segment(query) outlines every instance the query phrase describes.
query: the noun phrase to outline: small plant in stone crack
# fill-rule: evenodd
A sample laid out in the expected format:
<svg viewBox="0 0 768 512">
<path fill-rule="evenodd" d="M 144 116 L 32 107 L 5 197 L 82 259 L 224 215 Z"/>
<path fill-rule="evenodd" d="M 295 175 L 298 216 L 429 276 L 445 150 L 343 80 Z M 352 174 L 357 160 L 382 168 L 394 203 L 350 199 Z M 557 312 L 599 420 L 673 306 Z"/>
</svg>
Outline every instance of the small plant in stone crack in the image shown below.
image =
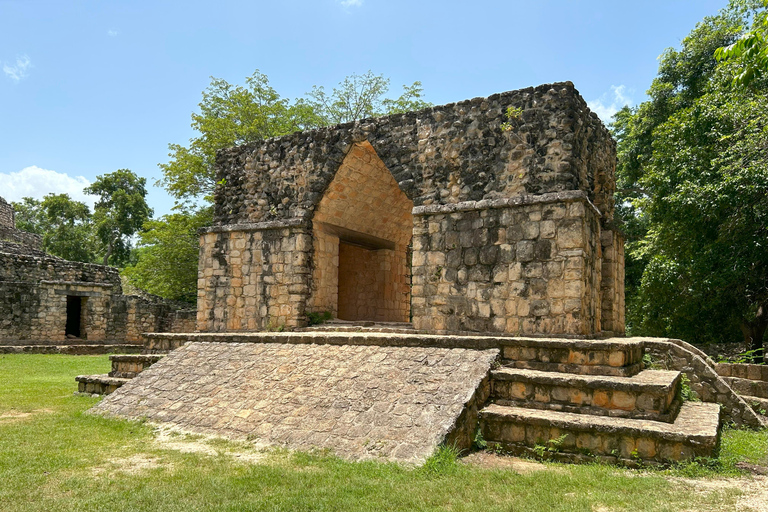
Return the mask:
<svg viewBox="0 0 768 512">
<path fill-rule="evenodd" d="M 560 451 L 564 442 L 569 434 L 564 434 L 556 438 L 548 440 L 545 445 L 538 442 L 533 448 L 534 453 L 540 458 L 544 458 L 549 456 Z"/>
<path fill-rule="evenodd" d="M 478 450 L 484 450 L 488 447 L 488 443 L 484 438 L 482 434 L 481 430 L 478 426 L 473 441 L 473 446 Z"/>
<path fill-rule="evenodd" d="M 309 325 L 318 325 L 323 323 L 332 319 L 332 313 L 328 310 L 321 312 L 308 312 L 307 314 Z"/>
<path fill-rule="evenodd" d="M 690 385 L 691 382 L 687 374 L 683 373 L 682 372 L 680 382 L 680 396 L 683 401 L 700 401 L 700 399 L 696 393 L 692 389 Z"/>
<path fill-rule="evenodd" d="M 442 275 L 442 273 L 443 267 L 438 265 L 436 268 L 435 272 L 430 276 L 430 281 L 435 282 L 439 281 Z"/>
<path fill-rule="evenodd" d="M 508 106 L 505 112 L 505 116 L 507 120 L 500 125 L 501 129 L 506 132 L 510 132 L 514 127 L 512 121 L 519 120 L 522 116 L 523 111 L 521 108 L 510 106 Z"/>
</svg>

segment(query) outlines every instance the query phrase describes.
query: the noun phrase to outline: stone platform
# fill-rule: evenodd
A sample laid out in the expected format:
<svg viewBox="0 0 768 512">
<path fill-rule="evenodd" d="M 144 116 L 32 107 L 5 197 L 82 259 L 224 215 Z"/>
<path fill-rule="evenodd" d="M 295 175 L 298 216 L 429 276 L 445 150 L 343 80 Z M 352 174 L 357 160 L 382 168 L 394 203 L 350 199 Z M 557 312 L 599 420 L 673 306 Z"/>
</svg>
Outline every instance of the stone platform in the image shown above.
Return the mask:
<svg viewBox="0 0 768 512">
<path fill-rule="evenodd" d="M 721 419 L 744 425 L 752 417 L 759 419 L 714 370 L 714 365 L 691 353 L 696 363 L 708 368 L 688 374 L 691 381 L 722 389 L 716 401 L 705 395 L 703 405 L 680 401 L 681 374 L 692 370 L 680 352 L 689 350 L 676 340 L 629 338 L 581 339 L 440 335 L 418 333 L 312 331 L 294 332 L 147 334 L 147 352 L 171 352 L 167 357 L 125 384 L 96 408 L 103 413 L 174 423 L 186 429 L 296 448 L 325 447 L 350 460 L 378 457 L 411 462 L 424 461 L 441 442 L 468 449 L 478 428 L 489 445 L 520 453 L 536 453 L 544 447 L 549 455 L 566 461 L 597 460 L 633 465 L 640 460 L 660 464 L 717 454 Z M 667 349 L 687 365 L 660 371 L 644 367 L 643 356 L 650 348 L 656 353 Z"/>
<path fill-rule="evenodd" d="M 477 412 L 489 395 L 488 373 L 499 354 L 499 349 L 474 350 L 462 348 L 403 347 L 269 343 L 208 343 L 194 342 L 179 348 L 128 382 L 96 406 L 98 412 L 172 423 L 187 430 L 241 438 L 298 449 L 328 448 L 344 458 L 359 459 L 382 457 L 403 462 L 422 462 L 443 442 L 469 449 L 475 430 Z"/>
</svg>

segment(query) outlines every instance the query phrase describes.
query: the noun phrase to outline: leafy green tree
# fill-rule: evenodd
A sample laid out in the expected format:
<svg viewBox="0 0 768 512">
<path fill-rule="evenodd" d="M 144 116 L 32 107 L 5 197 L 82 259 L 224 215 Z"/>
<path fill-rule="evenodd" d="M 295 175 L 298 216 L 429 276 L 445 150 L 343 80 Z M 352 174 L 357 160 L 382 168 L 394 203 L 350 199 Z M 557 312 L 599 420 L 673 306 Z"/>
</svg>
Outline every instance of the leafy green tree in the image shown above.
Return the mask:
<svg viewBox="0 0 768 512">
<path fill-rule="evenodd" d="M 199 113 L 192 113 L 192 128 L 200 134 L 191 139 L 188 146 L 170 144 L 169 163 L 159 164 L 164 176 L 158 182 L 181 204 L 194 205 L 199 199 L 210 203 L 216 183 L 214 167 L 217 150 L 231 146 L 283 135 L 298 131 L 364 118 L 425 108 L 431 105 L 422 100 L 422 91 L 420 81 L 405 87 L 402 95 L 395 100 L 384 98 L 389 88 L 389 80 L 369 72 L 363 75 L 350 75 L 329 94 L 321 87 L 316 87 L 305 97 L 292 102 L 282 97 L 269 84 L 267 76 L 257 71 L 246 79 L 246 86 L 232 85 L 222 79 L 213 78 L 209 87 L 204 91 Z"/>
<path fill-rule="evenodd" d="M 763 10 L 755 14 L 755 21 L 751 29 L 735 42 L 725 47 L 718 48 L 715 53 L 715 57 L 720 61 L 730 62 L 739 67 L 733 79 L 734 85 L 740 86 L 749 85 L 755 80 L 768 74 L 768 0 L 762 0 Z"/>
<path fill-rule="evenodd" d="M 730 341 L 740 331 L 753 350 L 762 348 L 764 333 L 768 324 L 768 251 L 766 247 L 768 219 L 768 134 L 764 127 L 768 125 L 768 88 L 757 82 L 750 90 L 732 87 L 734 66 L 715 61 L 714 50 L 732 43 L 741 35 L 749 6 L 734 1 L 717 16 L 706 18 L 684 39 L 681 50 L 667 50 L 661 58 L 659 73 L 648 92 L 650 99 L 634 109 L 623 109 L 615 118 L 613 128 L 618 145 L 618 212 L 624 222 L 627 235 L 627 286 L 628 326 L 632 333 L 681 337 L 698 343 Z"/>
<path fill-rule="evenodd" d="M 390 80 L 382 75 L 375 75 L 370 70 L 362 75 L 353 74 L 345 78 L 338 86 L 334 88 L 331 94 L 327 94 L 322 86 L 315 86 L 308 95 L 308 102 L 322 121 L 322 125 L 331 125 L 350 122 L 355 120 L 418 110 L 432 106 L 421 99 L 423 91 L 421 82 L 417 81 L 410 86 L 404 85 L 402 95 L 394 100 L 385 97 L 389 90 Z"/>
<path fill-rule="evenodd" d="M 150 293 L 169 299 L 191 302 L 195 302 L 197 291 L 197 278 L 199 243 L 198 229 L 212 223 L 212 208 L 205 208 L 198 211 L 183 211 L 164 216 L 160 219 L 146 222 L 139 236 L 139 242 L 136 251 L 137 260 L 135 264 L 127 266 L 123 272 L 131 284 Z"/>
<path fill-rule="evenodd" d="M 42 235 L 42 248 L 47 252 L 71 261 L 93 262 L 95 258 L 94 232 L 91 213 L 87 205 L 81 202 L 72 200 L 68 194 L 48 194 L 40 201 L 27 197 L 23 198 L 21 202 L 13 204 L 16 215 L 17 228 L 26 231 Z"/>
<path fill-rule="evenodd" d="M 116 171 L 100 176 L 89 186 L 85 188 L 85 192 L 98 197 L 94 210 L 93 219 L 96 237 L 100 243 L 100 253 L 103 257 L 103 264 L 121 265 L 127 261 L 131 250 L 131 238 L 151 217 L 153 212 L 146 202 L 146 179 L 138 176 L 128 169 L 120 169 Z"/>
</svg>

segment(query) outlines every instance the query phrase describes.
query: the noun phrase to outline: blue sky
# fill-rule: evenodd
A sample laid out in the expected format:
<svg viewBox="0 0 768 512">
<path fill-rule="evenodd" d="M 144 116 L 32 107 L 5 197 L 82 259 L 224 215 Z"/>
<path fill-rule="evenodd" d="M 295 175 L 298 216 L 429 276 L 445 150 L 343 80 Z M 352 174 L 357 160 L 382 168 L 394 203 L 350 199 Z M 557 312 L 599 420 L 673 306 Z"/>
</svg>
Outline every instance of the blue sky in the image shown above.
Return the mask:
<svg viewBox="0 0 768 512">
<path fill-rule="evenodd" d="M 623 105 L 640 103 L 658 68 L 657 57 L 668 47 L 677 47 L 698 21 L 725 6 L 726 0 L 604 1 L 551 0 L 505 1 L 334 0 L 230 1 L 86 1 L 0 0 L 0 195 L 9 201 L 59 190 L 83 201 L 81 190 L 98 175 L 127 167 L 153 183 L 161 174 L 156 164 L 168 161 L 168 143 L 186 144 L 193 135 L 189 120 L 212 76 L 240 84 L 257 69 L 269 76 L 271 85 L 283 96 L 296 99 L 318 84 L 330 89 L 347 75 L 369 71 L 391 78 L 391 95 L 398 96 L 401 85 L 422 81 L 426 99 L 436 105 L 554 81 L 571 80 L 591 107 L 605 119 Z M 148 198 L 157 216 L 168 213 L 174 202 L 162 189 L 152 186 Z"/>
</svg>

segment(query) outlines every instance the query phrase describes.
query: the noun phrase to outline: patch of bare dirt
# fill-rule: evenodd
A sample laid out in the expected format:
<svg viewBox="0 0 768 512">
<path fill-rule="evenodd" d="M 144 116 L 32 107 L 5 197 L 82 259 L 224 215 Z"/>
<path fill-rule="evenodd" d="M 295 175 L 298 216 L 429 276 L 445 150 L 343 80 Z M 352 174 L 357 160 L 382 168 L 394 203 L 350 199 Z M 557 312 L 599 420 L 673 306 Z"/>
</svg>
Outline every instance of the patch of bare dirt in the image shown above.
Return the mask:
<svg viewBox="0 0 768 512">
<path fill-rule="evenodd" d="M 539 471 L 561 471 L 561 469 L 538 462 L 513 456 L 502 455 L 480 451 L 472 453 L 461 459 L 463 463 L 487 469 L 509 469 L 520 474 L 527 474 Z"/>
<path fill-rule="evenodd" d="M 0 414 L 0 422 L 8 422 L 21 421 L 29 418 L 35 415 L 40 414 L 49 414 L 55 411 L 48 409 L 39 409 L 36 410 L 25 412 L 13 410 L 2 412 Z"/>
<path fill-rule="evenodd" d="M 735 510 L 746 512 L 768 512 L 768 476 L 756 476 L 751 477 L 712 479 L 692 479 L 676 477 L 670 477 L 670 481 L 679 485 L 689 492 L 708 494 L 715 492 L 722 492 L 734 489 L 744 493 L 738 498 Z"/>
<path fill-rule="evenodd" d="M 132 475 L 147 471 L 161 466 L 160 458 L 145 454 L 136 454 L 129 457 L 121 458 L 114 458 L 107 461 L 107 465 L 93 467 L 92 471 L 94 475 L 101 475 L 105 474 L 112 476 L 118 473 L 123 473 Z M 169 466 L 163 462 L 162 466 Z"/>
<path fill-rule="evenodd" d="M 174 450 L 183 453 L 194 453 L 212 456 L 224 455 L 245 463 L 251 464 L 263 461 L 265 454 L 261 447 L 248 443 L 240 443 L 225 441 L 221 438 L 214 436 L 198 434 L 192 434 L 168 425 L 159 425 L 155 431 L 155 445 L 160 448 Z"/>
</svg>

